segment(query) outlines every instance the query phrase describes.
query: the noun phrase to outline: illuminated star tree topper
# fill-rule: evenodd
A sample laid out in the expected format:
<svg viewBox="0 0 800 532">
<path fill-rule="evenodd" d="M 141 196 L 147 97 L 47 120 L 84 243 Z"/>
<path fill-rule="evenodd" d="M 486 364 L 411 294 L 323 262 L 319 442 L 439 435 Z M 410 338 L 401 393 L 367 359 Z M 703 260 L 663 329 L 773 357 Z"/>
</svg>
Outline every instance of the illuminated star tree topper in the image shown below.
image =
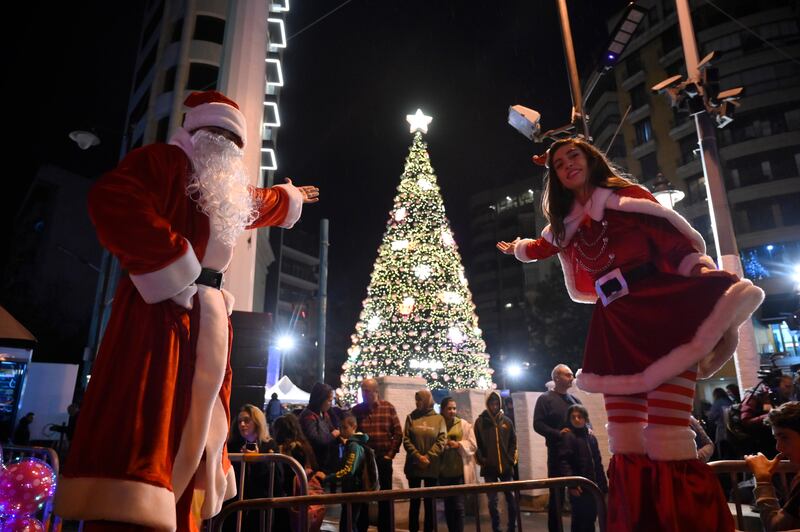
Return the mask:
<svg viewBox="0 0 800 532">
<path fill-rule="evenodd" d="M 388 220 L 361 312 L 343 368 L 342 389 L 351 401 L 355 399 L 357 388 L 363 378 L 387 375 L 424 377 L 431 389 L 493 388 L 485 346 L 459 252 L 447 219 L 440 191 L 422 134 L 433 119 L 418 110 L 416 114 L 407 116 L 414 137 Z"/>
</svg>

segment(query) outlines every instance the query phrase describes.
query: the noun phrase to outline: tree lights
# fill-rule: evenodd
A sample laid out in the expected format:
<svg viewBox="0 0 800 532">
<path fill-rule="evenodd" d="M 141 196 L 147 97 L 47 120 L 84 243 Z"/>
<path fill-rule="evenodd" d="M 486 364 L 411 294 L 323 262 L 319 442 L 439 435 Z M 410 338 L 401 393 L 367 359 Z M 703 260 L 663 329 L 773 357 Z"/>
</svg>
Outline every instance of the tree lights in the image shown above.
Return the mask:
<svg viewBox="0 0 800 532">
<path fill-rule="evenodd" d="M 430 119 L 420 112 L 409 116 L 414 137 L 378 254 L 362 310 L 343 369 L 341 388 L 352 401 L 362 378 L 389 375 L 424 377 L 430 388 L 488 388 L 492 386 L 488 358 L 457 246 L 449 226 L 436 178 L 421 133 L 427 130 Z"/>
</svg>

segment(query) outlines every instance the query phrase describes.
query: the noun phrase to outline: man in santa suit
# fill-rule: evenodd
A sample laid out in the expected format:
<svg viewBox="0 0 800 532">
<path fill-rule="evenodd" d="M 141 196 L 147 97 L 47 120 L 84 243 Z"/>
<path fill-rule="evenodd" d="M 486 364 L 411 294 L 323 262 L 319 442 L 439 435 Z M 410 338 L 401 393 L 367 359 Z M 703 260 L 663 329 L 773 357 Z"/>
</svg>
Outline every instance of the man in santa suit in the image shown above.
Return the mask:
<svg viewBox="0 0 800 532">
<path fill-rule="evenodd" d="M 229 425 L 231 323 L 228 318 L 233 306 L 233 296 L 223 288 L 224 273 L 230 263 L 236 238 L 246 229 L 267 226 L 291 228 L 300 216 L 303 203 L 318 202 L 318 189 L 312 186 L 296 187 L 290 182 L 270 188 L 251 188 L 243 163 L 243 148 L 247 140 L 245 120 L 236 103 L 216 91 L 190 94 L 184 124 L 167 144 L 153 144 L 133 151 L 113 170 L 96 182 L 89 195 L 89 212 L 101 243 L 118 258 L 124 272 L 114 296 L 113 309 L 93 370 L 69 454 L 58 484 L 55 512 L 63 518 L 87 520 L 87 530 L 197 530 L 191 514 L 193 492 L 202 493 L 201 518 L 209 518 L 219 511 L 224 500 L 236 494 L 233 472 L 224 447 Z"/>
</svg>

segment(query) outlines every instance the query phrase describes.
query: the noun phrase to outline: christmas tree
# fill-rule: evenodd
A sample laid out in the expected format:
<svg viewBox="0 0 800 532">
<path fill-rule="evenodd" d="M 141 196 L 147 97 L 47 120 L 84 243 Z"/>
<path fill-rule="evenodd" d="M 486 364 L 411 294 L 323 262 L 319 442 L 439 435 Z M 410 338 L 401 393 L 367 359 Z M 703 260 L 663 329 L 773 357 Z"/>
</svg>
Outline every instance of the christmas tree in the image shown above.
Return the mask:
<svg viewBox="0 0 800 532">
<path fill-rule="evenodd" d="M 343 366 L 342 389 L 352 402 L 362 378 L 387 375 L 425 377 L 431 389 L 491 388 L 491 374 L 482 334 L 458 250 L 446 216 L 441 194 L 422 135 L 431 119 L 418 110 L 416 115 L 407 116 L 414 136 L 371 278 L 346 362 Z"/>
</svg>

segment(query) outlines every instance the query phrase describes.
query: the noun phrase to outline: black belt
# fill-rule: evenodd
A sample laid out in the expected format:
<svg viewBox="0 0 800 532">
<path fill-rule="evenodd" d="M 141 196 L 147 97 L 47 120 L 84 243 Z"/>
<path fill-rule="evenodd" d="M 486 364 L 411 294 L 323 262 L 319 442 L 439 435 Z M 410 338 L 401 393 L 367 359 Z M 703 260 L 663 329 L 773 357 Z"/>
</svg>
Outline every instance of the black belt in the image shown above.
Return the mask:
<svg viewBox="0 0 800 532">
<path fill-rule="evenodd" d="M 604 306 L 606 306 L 614 300 L 629 294 L 629 286 L 650 276 L 658 272 L 658 268 L 651 262 L 648 262 L 623 272 L 618 268 L 609 272 L 597 280 L 595 284 L 595 288 Z"/>
<path fill-rule="evenodd" d="M 224 274 L 222 272 L 207 268 L 202 268 L 200 274 L 194 283 L 204 285 L 218 289 L 221 289 L 223 284 Z"/>
</svg>

